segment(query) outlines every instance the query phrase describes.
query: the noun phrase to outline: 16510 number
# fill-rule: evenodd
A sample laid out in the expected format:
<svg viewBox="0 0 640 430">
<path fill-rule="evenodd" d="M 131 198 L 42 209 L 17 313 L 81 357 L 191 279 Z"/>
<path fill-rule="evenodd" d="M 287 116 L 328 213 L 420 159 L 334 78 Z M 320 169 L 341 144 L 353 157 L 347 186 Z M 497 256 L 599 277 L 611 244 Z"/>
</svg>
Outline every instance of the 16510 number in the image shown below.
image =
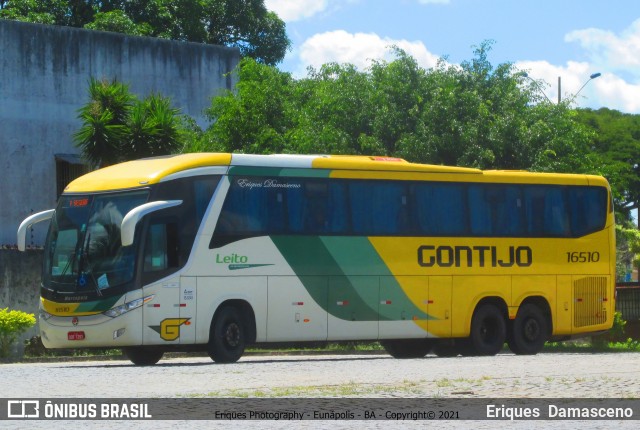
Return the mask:
<svg viewBox="0 0 640 430">
<path fill-rule="evenodd" d="M 567 263 L 587 263 L 598 262 L 600 259 L 600 254 L 597 250 L 592 252 L 566 252 L 567 258 Z"/>
</svg>

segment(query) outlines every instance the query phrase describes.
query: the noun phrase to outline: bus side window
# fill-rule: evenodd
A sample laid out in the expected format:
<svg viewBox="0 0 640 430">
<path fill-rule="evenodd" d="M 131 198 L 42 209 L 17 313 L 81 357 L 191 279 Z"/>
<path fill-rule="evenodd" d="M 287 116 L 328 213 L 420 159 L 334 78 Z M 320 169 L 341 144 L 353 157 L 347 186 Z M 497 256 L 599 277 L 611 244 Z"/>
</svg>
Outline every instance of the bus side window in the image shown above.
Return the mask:
<svg viewBox="0 0 640 430">
<path fill-rule="evenodd" d="M 421 234 L 439 236 L 457 236 L 468 234 L 468 210 L 465 203 L 467 199 L 466 186 L 462 184 L 452 183 L 426 183 L 416 183 L 415 190 L 418 224 Z"/>
<path fill-rule="evenodd" d="M 571 220 L 572 230 L 575 237 L 579 237 L 602 229 L 606 223 L 607 199 L 607 192 L 605 188 L 585 187 L 578 187 L 570 189 L 569 198 L 571 210 Z"/>
<path fill-rule="evenodd" d="M 490 236 L 493 232 L 492 209 L 486 195 L 487 187 L 482 185 L 475 184 L 469 186 L 468 194 L 470 215 L 470 219 L 471 233 L 475 236 Z"/>
<path fill-rule="evenodd" d="M 179 241 L 177 224 L 173 222 L 171 223 L 153 224 L 149 226 L 149 230 L 147 235 L 144 254 L 144 272 L 156 272 L 178 267 L 179 263 L 179 254 L 178 245 Z"/>
<path fill-rule="evenodd" d="M 349 196 L 352 220 L 352 229 L 354 234 L 378 236 L 405 234 L 409 232 L 411 227 L 403 213 L 408 210 L 407 206 L 408 202 L 406 185 L 402 182 L 358 181 L 349 182 Z"/>
</svg>

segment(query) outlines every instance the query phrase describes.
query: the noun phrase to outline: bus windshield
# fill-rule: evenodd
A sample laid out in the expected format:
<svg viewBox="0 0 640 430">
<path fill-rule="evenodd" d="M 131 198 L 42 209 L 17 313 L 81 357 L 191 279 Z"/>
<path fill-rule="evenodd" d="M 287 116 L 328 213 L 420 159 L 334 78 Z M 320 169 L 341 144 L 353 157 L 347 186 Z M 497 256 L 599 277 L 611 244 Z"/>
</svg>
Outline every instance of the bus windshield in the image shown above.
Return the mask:
<svg viewBox="0 0 640 430">
<path fill-rule="evenodd" d="M 81 293 L 102 296 L 108 293 L 109 288 L 121 285 L 132 280 L 134 276 L 135 260 L 135 246 L 121 247 L 120 228 L 123 217 L 133 208 L 148 201 L 149 190 L 141 191 L 102 194 L 62 196 L 51 223 L 45 247 L 44 262 L 43 287 L 55 293 Z"/>
</svg>

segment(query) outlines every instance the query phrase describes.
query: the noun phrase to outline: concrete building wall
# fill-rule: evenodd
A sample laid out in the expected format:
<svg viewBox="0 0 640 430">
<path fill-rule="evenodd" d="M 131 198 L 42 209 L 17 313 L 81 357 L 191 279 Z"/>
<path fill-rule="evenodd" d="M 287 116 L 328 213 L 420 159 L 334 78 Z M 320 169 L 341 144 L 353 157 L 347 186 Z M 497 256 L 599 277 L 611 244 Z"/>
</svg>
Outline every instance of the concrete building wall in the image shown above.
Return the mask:
<svg viewBox="0 0 640 430">
<path fill-rule="evenodd" d="M 76 111 L 88 101 L 87 89 L 90 78 L 116 79 L 129 85 L 130 90 L 141 98 L 154 92 L 170 97 L 174 106 L 193 117 L 201 127 L 207 124 L 203 111 L 210 103 L 212 97 L 235 86 L 235 77 L 231 72 L 239 61 L 238 49 L 192 43 L 176 42 L 153 38 L 127 36 L 119 34 L 0 20 L 0 247 L 15 245 L 17 227 L 22 220 L 30 214 L 54 207 L 57 198 L 55 154 L 79 154 L 73 143 L 72 135 L 80 126 Z M 46 232 L 46 222 L 35 226 L 27 240 L 27 245 L 42 246 Z"/>
<path fill-rule="evenodd" d="M 43 254 L 42 250 L 29 250 L 25 252 L 19 252 L 15 250 L 0 249 L 0 309 L 9 308 L 9 310 L 17 310 L 38 315 L 40 278 Z M 21 356 L 24 349 L 24 341 L 39 333 L 37 325 L 22 334 L 14 346 L 12 356 Z"/>
</svg>

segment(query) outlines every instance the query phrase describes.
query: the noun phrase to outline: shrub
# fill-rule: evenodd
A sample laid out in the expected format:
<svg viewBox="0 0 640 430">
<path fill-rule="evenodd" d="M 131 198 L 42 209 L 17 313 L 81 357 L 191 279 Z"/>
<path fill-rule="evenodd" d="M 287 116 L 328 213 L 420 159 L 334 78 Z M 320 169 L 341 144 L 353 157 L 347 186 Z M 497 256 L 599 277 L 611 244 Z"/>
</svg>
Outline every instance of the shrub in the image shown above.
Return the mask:
<svg viewBox="0 0 640 430">
<path fill-rule="evenodd" d="M 21 311 L 13 310 L 9 310 L 5 308 L 0 310 L 0 358 L 7 358 L 10 353 L 12 344 L 16 341 L 18 336 L 36 324 L 36 320 L 34 314 L 29 314 Z"/>
<path fill-rule="evenodd" d="M 592 337 L 592 346 L 599 349 L 607 349 L 610 342 L 624 342 L 625 338 L 625 326 L 627 322 L 622 318 L 621 312 L 616 311 L 614 314 L 613 326 L 609 331 L 600 335 Z"/>
</svg>

